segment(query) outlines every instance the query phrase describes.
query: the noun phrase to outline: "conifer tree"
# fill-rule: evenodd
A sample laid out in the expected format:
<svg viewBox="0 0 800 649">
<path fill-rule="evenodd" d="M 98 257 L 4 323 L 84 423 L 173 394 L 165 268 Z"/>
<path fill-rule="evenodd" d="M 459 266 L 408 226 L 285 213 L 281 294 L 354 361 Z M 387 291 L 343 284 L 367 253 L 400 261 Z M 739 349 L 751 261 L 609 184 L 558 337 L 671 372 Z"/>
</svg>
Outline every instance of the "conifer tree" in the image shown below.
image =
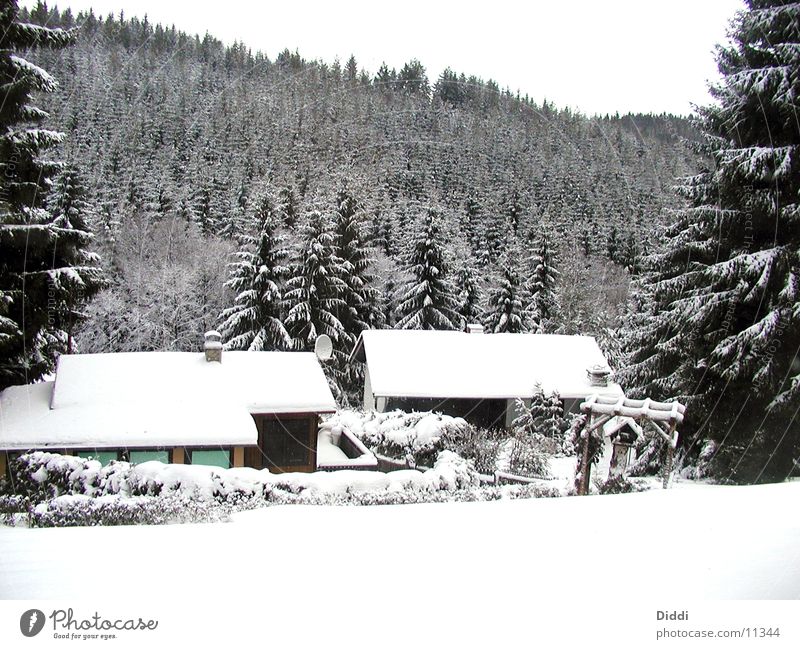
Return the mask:
<svg viewBox="0 0 800 649">
<path fill-rule="evenodd" d="M 348 287 L 343 277 L 345 269 L 343 262 L 335 253 L 335 237 L 330 219 L 316 210 L 310 213 L 303 229 L 298 257 L 291 270 L 292 275 L 287 284 L 286 298 L 290 307 L 285 323 L 290 334 L 294 339 L 296 348 L 302 350 L 312 350 L 317 337 L 322 334 L 328 335 L 333 341 L 337 353 L 343 353 L 339 345 L 345 330 L 339 316 L 347 307 L 343 297 Z"/>
<path fill-rule="evenodd" d="M 372 259 L 360 224 L 363 219 L 363 214 L 356 200 L 346 189 L 341 189 L 337 196 L 337 206 L 334 225 L 334 238 L 336 256 L 343 262 L 343 273 L 347 288 L 342 296 L 347 306 L 340 314 L 340 320 L 348 337 L 354 342 L 362 330 L 382 326 L 383 316 L 380 307 L 380 293 L 373 285 L 375 278 L 371 272 Z"/>
<path fill-rule="evenodd" d="M 628 343 L 628 366 L 620 377 L 625 386 L 653 398 L 677 398 L 687 403 L 687 419 L 682 426 L 688 452 L 699 449 L 707 439 L 715 441 L 719 450 L 712 463 L 719 476 L 745 482 L 786 478 L 800 454 L 800 430 L 792 421 L 800 403 L 800 370 L 795 360 L 800 341 L 800 232 L 797 225 L 800 208 L 800 126 L 796 118 L 800 93 L 800 12 L 797 4 L 779 0 L 748 0 L 748 9 L 734 18 L 731 46 L 718 48 L 718 65 L 724 79 L 711 91 L 719 102 L 701 110 L 696 123 L 705 136 L 705 149 L 714 164 L 682 182 L 681 193 L 688 201 L 669 231 L 664 253 L 653 256 L 644 288 L 645 309 L 631 319 Z"/>
<path fill-rule="evenodd" d="M 523 305 L 519 276 L 511 261 L 507 258 L 503 263 L 501 280 L 499 285 L 490 295 L 488 301 L 488 311 L 485 326 L 489 333 L 522 333 L 528 331 L 527 320 Z"/>
<path fill-rule="evenodd" d="M 101 287 L 102 276 L 97 257 L 87 251 L 92 236 L 76 212 L 54 215 L 44 206 L 51 179 L 60 166 L 40 157 L 46 150 L 62 140 L 62 134 L 36 127 L 49 115 L 30 103 L 34 92 L 53 92 L 57 82 L 44 70 L 20 57 L 15 51 L 39 48 L 61 48 L 71 43 L 72 35 L 60 29 L 50 29 L 21 22 L 17 17 L 18 8 L 16 0 L 1 0 L 0 5 L 0 95 L 3 99 L 0 109 L 0 387 L 34 381 L 53 368 L 56 355 L 70 347 L 72 325 L 81 315 L 79 307 Z"/>
<path fill-rule="evenodd" d="M 482 292 L 477 271 L 470 265 L 465 264 L 458 272 L 456 280 L 456 286 L 458 293 L 458 312 L 465 324 L 480 323 L 483 319 L 483 311 L 481 307 L 482 296 Z"/>
<path fill-rule="evenodd" d="M 288 250 L 284 246 L 285 236 L 278 232 L 277 219 L 269 205 L 265 205 L 261 216 L 262 222 L 258 237 L 242 237 L 243 249 L 233 254 L 237 260 L 230 265 L 230 277 L 225 285 L 236 293 L 235 304 L 222 313 L 221 329 L 226 341 L 226 348 L 257 351 L 285 350 L 291 348 L 291 339 L 283 323 L 284 311 L 282 284 L 289 270 L 285 263 L 288 257 Z"/>
<path fill-rule="evenodd" d="M 363 214 L 357 202 L 347 189 L 343 188 L 338 192 L 334 226 L 335 253 L 341 259 L 343 276 L 345 287 L 342 297 L 345 305 L 339 312 L 339 318 L 343 328 L 341 340 L 342 351 L 347 355 L 351 352 L 361 332 L 366 329 L 383 327 L 384 320 L 381 304 L 381 292 L 374 287 L 375 278 L 371 272 L 372 259 L 360 224 Z M 346 363 L 343 358 L 341 386 L 350 400 L 357 401 L 358 392 L 363 385 L 363 363 Z"/>
<path fill-rule="evenodd" d="M 280 190 L 278 198 L 278 210 L 282 218 L 284 225 L 290 230 L 294 228 L 296 223 L 298 207 L 293 187 L 290 185 L 285 185 Z"/>
<path fill-rule="evenodd" d="M 537 413 L 524 403 L 522 399 L 517 398 L 515 402 L 516 415 L 511 425 L 511 441 L 508 460 L 510 470 L 514 474 L 547 478 L 550 474 L 549 460 L 545 448 L 545 437 L 538 429 Z"/>
<path fill-rule="evenodd" d="M 529 301 L 526 308 L 531 324 L 531 330 L 535 333 L 550 333 L 554 327 L 554 320 L 556 316 L 556 306 L 555 287 L 558 275 L 556 268 L 556 255 L 549 238 L 543 229 L 533 232 L 531 248 L 531 254 L 528 261 L 529 275 L 526 285 Z"/>
<path fill-rule="evenodd" d="M 49 308 L 57 312 L 59 325 L 62 330 L 61 338 L 66 335 L 64 352 L 73 353 L 73 336 L 76 326 L 85 318 L 82 309 L 87 300 L 95 295 L 103 285 L 99 268 L 100 258 L 96 253 L 90 251 L 84 246 L 78 246 L 65 256 L 64 251 L 58 251 L 58 243 L 56 239 L 54 256 L 71 265 L 72 271 L 62 270 L 66 275 L 72 272 L 79 273 L 78 277 L 70 278 L 74 281 L 61 282 L 61 301 L 51 303 Z M 50 221 L 52 225 L 69 233 L 76 232 L 89 233 L 93 219 L 92 208 L 86 199 L 86 190 L 75 168 L 64 167 L 56 177 L 51 190 L 45 202 L 45 207 L 51 216 Z"/>
<path fill-rule="evenodd" d="M 461 319 L 458 313 L 458 303 L 455 293 L 455 289 L 448 279 L 449 269 L 440 235 L 437 214 L 433 209 L 429 209 L 425 218 L 424 225 L 415 242 L 409 258 L 408 269 L 412 277 L 402 294 L 399 301 L 400 319 L 396 326 L 401 329 L 431 329 L 450 330 L 460 328 Z"/>
</svg>

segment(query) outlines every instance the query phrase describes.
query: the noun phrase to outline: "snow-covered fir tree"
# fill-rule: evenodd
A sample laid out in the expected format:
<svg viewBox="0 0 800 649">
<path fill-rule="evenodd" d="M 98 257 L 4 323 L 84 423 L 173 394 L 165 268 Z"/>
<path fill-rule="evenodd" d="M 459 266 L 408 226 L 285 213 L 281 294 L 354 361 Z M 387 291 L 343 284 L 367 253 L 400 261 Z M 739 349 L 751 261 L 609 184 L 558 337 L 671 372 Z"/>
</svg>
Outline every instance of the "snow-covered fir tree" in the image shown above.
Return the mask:
<svg viewBox="0 0 800 649">
<path fill-rule="evenodd" d="M 528 260 L 528 269 L 529 275 L 525 283 L 528 299 L 526 307 L 531 329 L 535 333 L 551 333 L 555 327 L 554 323 L 556 316 L 556 296 L 555 289 L 558 275 L 555 249 L 552 245 L 549 237 L 543 228 L 538 228 L 530 233 L 530 256 Z"/>
<path fill-rule="evenodd" d="M 462 321 L 458 311 L 458 302 L 454 288 L 449 279 L 449 267 L 439 229 L 437 212 L 430 208 L 425 217 L 423 227 L 414 243 L 409 259 L 408 270 L 412 277 L 402 292 L 399 301 L 399 308 L 400 319 L 395 327 L 402 329 L 428 329 L 449 330 L 461 328 Z"/>
<path fill-rule="evenodd" d="M 344 276 L 347 268 L 335 252 L 335 236 L 330 218 L 315 209 L 308 216 L 301 234 L 302 238 L 296 262 L 292 266 L 285 296 L 290 306 L 285 325 L 296 342 L 296 348 L 304 350 L 312 350 L 317 337 L 325 333 L 335 342 L 339 342 L 345 330 L 339 317 L 347 308 L 343 298 L 348 288 Z"/>
<path fill-rule="evenodd" d="M 483 312 L 481 305 L 483 296 L 478 273 L 472 265 L 464 264 L 457 273 L 456 280 L 456 286 L 458 293 L 458 312 L 465 324 L 476 323 L 483 321 Z"/>
<path fill-rule="evenodd" d="M 266 202 L 261 209 L 261 228 L 257 237 L 242 237 L 242 249 L 234 253 L 236 261 L 231 264 L 230 277 L 225 284 L 236 294 L 235 304 L 223 312 L 221 328 L 228 349 L 242 349 L 255 351 L 285 350 L 291 348 L 291 339 L 283 323 L 285 312 L 282 291 L 282 285 L 288 273 L 286 262 L 290 253 L 284 244 L 286 237 L 278 231 L 277 219 L 270 205 Z"/>
<path fill-rule="evenodd" d="M 334 344 L 333 357 L 323 367 L 335 397 L 341 402 L 347 398 L 344 392 L 348 340 L 340 317 L 348 308 L 343 296 L 349 291 L 345 277 L 347 270 L 346 264 L 337 256 L 332 220 L 316 209 L 309 215 L 302 229 L 300 245 L 297 258 L 291 269 L 291 276 L 287 283 L 285 297 L 290 307 L 285 322 L 286 328 L 293 340 L 295 350 L 313 350 L 317 337 L 323 334 L 329 336 Z"/>
<path fill-rule="evenodd" d="M 542 477 L 548 477 L 550 473 L 548 455 L 545 449 L 545 438 L 539 430 L 536 413 L 519 398 L 514 401 L 516 414 L 511 427 L 511 438 L 508 450 L 508 462 L 511 472 L 520 475 Z"/>
<path fill-rule="evenodd" d="M 549 439 L 560 440 L 567 426 L 564 416 L 563 405 L 557 393 L 553 392 L 545 393 L 541 386 L 537 384 L 532 397 L 530 407 L 530 412 L 535 429 Z"/>
<path fill-rule="evenodd" d="M 724 78 L 711 90 L 718 102 L 701 110 L 696 124 L 705 133 L 705 149 L 713 164 L 682 183 L 681 192 L 688 202 L 669 231 L 665 251 L 652 257 L 643 290 L 644 309 L 629 322 L 628 363 L 620 378 L 626 389 L 655 398 L 677 398 L 687 403 L 687 419 L 682 426 L 687 453 L 698 452 L 708 438 L 717 442 L 717 454 L 712 463 L 719 477 L 748 482 L 786 478 L 800 454 L 800 429 L 793 421 L 800 402 L 800 367 L 795 359 L 800 343 L 800 246 L 800 123 L 797 119 L 800 82 L 800 7 L 784 0 L 751 0 L 733 22 L 730 45 L 718 49 L 718 66 Z"/>
<path fill-rule="evenodd" d="M 85 318 L 83 308 L 88 300 L 96 294 L 103 284 L 99 274 L 100 259 L 96 253 L 89 251 L 87 246 L 76 246 L 69 256 L 60 255 L 63 261 L 71 264 L 75 272 L 81 272 L 84 277 L 72 278 L 74 281 L 62 282 L 60 304 L 56 307 L 63 332 L 66 336 L 66 353 L 74 352 L 73 337 L 76 326 Z M 64 167 L 56 176 L 49 194 L 45 201 L 45 209 L 50 212 L 52 225 L 62 230 L 89 233 L 93 219 L 93 208 L 86 200 L 87 192 L 76 168 Z M 58 252 L 58 244 L 56 240 L 54 252 Z"/>
<path fill-rule="evenodd" d="M 487 313 L 484 325 L 489 333 L 525 333 L 528 329 L 527 317 L 523 306 L 522 291 L 518 273 L 514 265 L 513 258 L 507 257 L 502 261 L 502 275 L 499 285 L 489 295 Z"/>
<path fill-rule="evenodd" d="M 384 323 L 383 312 L 381 308 L 381 292 L 374 286 L 376 279 L 372 273 L 373 260 L 362 229 L 363 212 L 355 199 L 346 188 L 342 188 L 337 195 L 337 205 L 334 220 L 334 237 L 335 252 L 342 263 L 343 278 L 346 286 L 342 295 L 345 305 L 339 312 L 339 318 L 343 328 L 341 343 L 342 351 L 346 354 L 350 354 L 362 330 L 382 327 Z M 342 387 L 351 399 L 356 399 L 359 391 L 363 385 L 363 363 L 345 363 L 342 369 Z"/>
<path fill-rule="evenodd" d="M 3 0 L 0 4 L 0 94 L 3 98 L 0 114 L 0 387 L 34 381 L 53 368 L 56 355 L 70 348 L 72 326 L 81 316 L 81 307 L 102 285 L 102 276 L 97 257 L 87 251 L 91 236 L 78 213 L 54 215 L 44 206 L 52 177 L 60 167 L 39 157 L 47 150 L 62 140 L 62 134 L 37 127 L 49 115 L 31 103 L 33 92 L 53 92 L 57 82 L 44 70 L 19 56 L 16 51 L 40 48 L 61 48 L 71 43 L 72 35 L 60 29 L 50 29 L 21 22 L 17 18 L 18 9 L 16 0 Z"/>
<path fill-rule="evenodd" d="M 344 265 L 344 277 L 347 287 L 343 296 L 348 308 L 340 313 L 340 317 L 345 333 L 354 341 L 364 329 L 381 327 L 383 323 L 383 316 L 380 306 L 380 293 L 374 286 L 375 278 L 372 272 L 373 260 L 361 225 L 363 213 L 355 199 L 346 189 L 341 189 L 337 196 L 337 207 L 334 219 L 335 252 Z"/>
</svg>

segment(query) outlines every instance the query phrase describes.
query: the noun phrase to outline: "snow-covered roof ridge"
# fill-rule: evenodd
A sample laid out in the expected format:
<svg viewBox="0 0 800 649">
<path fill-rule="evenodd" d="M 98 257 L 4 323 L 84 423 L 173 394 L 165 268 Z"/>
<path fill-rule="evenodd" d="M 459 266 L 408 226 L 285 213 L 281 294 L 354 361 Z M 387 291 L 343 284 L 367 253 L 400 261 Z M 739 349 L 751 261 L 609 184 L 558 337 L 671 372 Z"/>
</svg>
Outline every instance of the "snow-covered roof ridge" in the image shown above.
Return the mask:
<svg viewBox="0 0 800 649">
<path fill-rule="evenodd" d="M 368 361 L 371 389 L 375 396 L 474 398 L 510 398 L 530 396 L 539 384 L 545 392 L 555 391 L 563 398 L 584 398 L 596 392 L 609 395 L 622 395 L 622 389 L 612 382 L 607 386 L 591 386 L 586 370 L 595 365 L 609 365 L 594 338 L 590 336 L 543 334 L 473 334 L 456 331 L 393 330 L 368 330 L 362 332 L 349 360 Z"/>
</svg>

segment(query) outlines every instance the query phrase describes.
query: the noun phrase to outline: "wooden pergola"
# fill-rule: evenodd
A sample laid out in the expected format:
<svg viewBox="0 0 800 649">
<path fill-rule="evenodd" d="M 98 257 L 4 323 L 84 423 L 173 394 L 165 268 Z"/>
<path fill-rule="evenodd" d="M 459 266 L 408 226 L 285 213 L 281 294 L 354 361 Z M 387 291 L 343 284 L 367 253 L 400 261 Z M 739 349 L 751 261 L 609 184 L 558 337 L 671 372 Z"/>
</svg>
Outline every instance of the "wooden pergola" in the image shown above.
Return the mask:
<svg viewBox="0 0 800 649">
<path fill-rule="evenodd" d="M 677 426 L 684 420 L 685 406 L 677 402 L 657 402 L 649 399 L 639 400 L 629 399 L 622 396 L 618 398 L 601 396 L 595 393 L 579 406 L 581 411 L 589 416 L 581 435 L 584 440 L 580 467 L 581 478 L 578 488 L 579 495 L 586 495 L 589 491 L 591 466 L 589 452 L 591 435 L 614 417 L 628 417 L 638 422 L 644 431 L 650 429 L 665 440 L 667 447 L 667 455 L 663 469 L 663 488 L 668 488 L 672 467 L 674 454 L 678 439 Z"/>
</svg>

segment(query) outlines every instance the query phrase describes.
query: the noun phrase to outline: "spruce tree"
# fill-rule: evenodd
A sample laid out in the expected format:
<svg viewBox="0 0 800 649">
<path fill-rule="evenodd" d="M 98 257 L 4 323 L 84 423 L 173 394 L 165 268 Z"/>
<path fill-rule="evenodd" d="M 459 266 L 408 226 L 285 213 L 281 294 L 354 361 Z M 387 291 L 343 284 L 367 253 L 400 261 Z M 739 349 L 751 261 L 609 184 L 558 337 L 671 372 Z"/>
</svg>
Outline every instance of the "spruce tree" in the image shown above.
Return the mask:
<svg viewBox="0 0 800 649">
<path fill-rule="evenodd" d="M 549 458 L 545 450 L 546 440 L 544 436 L 538 429 L 539 423 L 536 412 L 526 405 L 522 399 L 516 398 L 515 403 L 516 415 L 512 422 L 511 429 L 511 442 L 508 449 L 508 461 L 509 469 L 513 474 L 546 478 L 550 476 Z"/>
<path fill-rule="evenodd" d="M 527 313 L 531 323 L 531 330 L 535 333 L 551 333 L 554 328 L 557 306 L 555 294 L 555 288 L 558 275 L 556 268 L 556 255 L 548 235 L 541 229 L 532 233 L 531 254 L 528 261 L 529 275 L 526 285 L 529 301 L 526 307 Z"/>
<path fill-rule="evenodd" d="M 59 351 L 74 352 L 73 337 L 77 325 L 85 319 L 82 309 L 86 302 L 97 293 L 104 284 L 99 267 L 100 259 L 96 253 L 90 251 L 84 246 L 78 246 L 66 254 L 64 250 L 58 252 L 58 245 L 56 241 L 54 253 L 56 258 L 61 258 L 62 262 L 71 265 L 71 270 L 63 269 L 62 274 L 79 273 L 78 277 L 70 278 L 74 281 L 61 282 L 61 300 L 52 302 L 49 308 L 57 310 L 59 327 L 63 330 L 59 337 L 65 338 L 65 347 L 60 347 Z M 56 176 L 51 190 L 45 202 L 45 208 L 51 214 L 50 223 L 55 227 L 68 232 L 78 232 L 88 234 L 93 220 L 93 208 L 86 199 L 87 191 L 76 169 L 66 166 Z"/>
<path fill-rule="evenodd" d="M 346 189 L 341 189 L 337 196 L 337 206 L 334 223 L 335 253 L 344 264 L 343 273 L 347 287 L 342 297 L 348 306 L 340 314 L 340 320 L 348 337 L 354 342 L 363 329 L 382 327 L 383 315 L 380 308 L 380 292 L 373 286 L 375 279 L 371 272 L 372 259 L 360 224 L 363 219 L 363 214 L 356 200 Z"/>
<path fill-rule="evenodd" d="M 236 261 L 231 264 L 230 277 L 224 285 L 236 293 L 235 304 L 222 313 L 221 331 L 226 339 L 226 348 L 257 351 L 285 350 L 291 348 L 291 339 L 283 323 L 284 311 L 282 284 L 288 272 L 288 268 L 285 264 L 289 252 L 284 246 L 285 236 L 278 232 L 276 217 L 269 208 L 262 216 L 261 228 L 257 237 L 242 237 L 243 250 L 234 253 Z"/>
<path fill-rule="evenodd" d="M 338 192 L 334 226 L 335 253 L 341 261 L 345 287 L 342 297 L 345 304 L 339 312 L 339 318 L 343 328 L 341 343 L 342 350 L 347 356 L 351 352 L 361 332 L 366 329 L 381 328 L 384 323 L 384 315 L 381 308 L 381 292 L 374 286 L 375 278 L 372 274 L 371 267 L 373 262 L 360 223 L 363 218 L 363 213 L 357 202 L 347 189 L 343 188 Z M 363 363 L 346 363 L 343 358 L 341 385 L 349 400 L 357 401 L 358 393 L 363 385 Z"/>
<path fill-rule="evenodd" d="M 37 127 L 49 115 L 30 103 L 33 92 L 53 92 L 58 85 L 46 71 L 18 56 L 15 51 L 39 48 L 62 48 L 72 42 L 72 35 L 60 29 L 50 29 L 21 22 L 17 17 L 18 8 L 16 0 L 1 0 L 0 5 L 0 111 L 0 388 L 34 381 L 53 368 L 56 355 L 69 349 L 73 324 L 81 317 L 80 307 L 102 286 L 102 275 L 95 256 L 87 251 L 91 238 L 86 226 L 75 212 L 54 215 L 44 205 L 51 181 L 60 166 L 39 157 L 48 149 L 62 140 L 62 134 Z"/>
<path fill-rule="evenodd" d="M 287 283 L 286 299 L 290 307 L 285 323 L 296 350 L 312 351 L 318 337 L 323 334 L 329 336 L 333 344 L 333 357 L 323 365 L 330 388 L 341 405 L 347 406 L 347 349 L 350 344 L 340 318 L 348 307 L 343 297 L 349 288 L 344 277 L 347 270 L 346 264 L 337 256 L 335 248 L 335 236 L 330 218 L 316 210 L 310 213 L 302 230 L 300 246 Z"/>
<path fill-rule="evenodd" d="M 796 358 L 800 338 L 800 230 L 797 226 L 800 208 L 800 127 L 797 116 L 800 88 L 800 11 L 797 4 L 778 0 L 748 0 L 748 8 L 733 20 L 730 46 L 718 48 L 718 65 L 724 79 L 711 90 L 718 103 L 700 110 L 696 124 L 705 136 L 705 149 L 713 164 L 682 183 L 680 191 L 688 202 L 669 230 L 664 252 L 653 257 L 643 291 L 644 309 L 629 322 L 628 365 L 620 377 L 626 387 L 653 398 L 677 398 L 687 403 L 687 419 L 681 428 L 689 453 L 699 450 L 705 440 L 714 440 L 718 449 L 711 466 L 720 477 L 746 482 L 786 478 L 800 454 L 800 429 L 793 420 L 800 404 L 800 370 Z"/>
<path fill-rule="evenodd" d="M 399 302 L 400 319 L 396 326 L 401 329 L 428 329 L 451 330 L 460 328 L 461 318 L 458 313 L 458 301 L 455 294 L 455 289 L 449 280 L 449 265 L 446 259 L 438 223 L 438 215 L 433 209 L 429 209 L 426 215 L 423 227 L 414 243 L 409 259 L 408 270 L 412 277 L 402 292 Z"/>
<path fill-rule="evenodd" d="M 480 323 L 483 319 L 483 311 L 481 307 L 482 293 L 480 282 L 477 271 L 470 265 L 464 265 L 458 272 L 456 280 L 456 286 L 458 293 L 458 312 L 465 324 Z"/>
<path fill-rule="evenodd" d="M 489 333 L 522 333 L 528 330 L 527 318 L 523 306 L 519 276 L 511 260 L 506 259 L 503 264 L 501 281 L 498 287 L 489 294 L 487 316 L 485 323 L 486 328 Z"/>
<path fill-rule="evenodd" d="M 338 353 L 343 353 L 339 347 L 345 330 L 339 316 L 347 307 L 343 297 L 348 287 L 343 277 L 345 270 L 343 262 L 335 253 L 335 237 L 330 220 L 318 210 L 311 212 L 303 229 L 298 257 L 291 270 L 292 275 L 287 284 L 286 298 L 290 307 L 285 323 L 297 349 L 312 350 L 318 335 L 325 334 L 331 338 Z"/>
</svg>

